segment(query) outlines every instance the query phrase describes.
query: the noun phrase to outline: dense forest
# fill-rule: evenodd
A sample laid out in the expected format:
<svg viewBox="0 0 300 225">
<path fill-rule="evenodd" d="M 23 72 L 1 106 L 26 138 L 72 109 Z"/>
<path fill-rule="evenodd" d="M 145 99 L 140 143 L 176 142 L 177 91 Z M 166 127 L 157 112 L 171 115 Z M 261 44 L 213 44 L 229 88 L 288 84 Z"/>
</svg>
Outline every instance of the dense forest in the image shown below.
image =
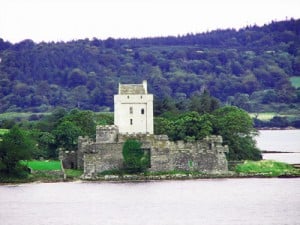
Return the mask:
<svg viewBox="0 0 300 225">
<path fill-rule="evenodd" d="M 36 112 L 45 112 L 59 106 L 69 109 L 76 108 L 97 111 L 113 111 L 113 96 L 117 91 L 118 83 L 139 83 L 143 80 L 148 80 L 149 92 L 155 94 L 155 114 L 159 115 L 165 111 L 176 110 L 183 112 L 191 110 L 200 112 L 198 97 L 206 91 L 222 103 L 240 107 L 250 112 L 290 110 L 300 110 L 300 90 L 291 85 L 290 77 L 300 76 L 300 20 L 291 19 L 286 21 L 274 22 L 261 27 L 255 26 L 246 27 L 239 30 L 232 29 L 220 30 L 197 34 L 188 34 L 183 36 L 134 39 L 117 39 L 109 38 L 105 40 L 93 39 L 76 40 L 68 42 L 35 43 L 31 40 L 25 40 L 19 43 L 13 44 L 0 39 L 0 113 L 25 111 Z"/>
</svg>

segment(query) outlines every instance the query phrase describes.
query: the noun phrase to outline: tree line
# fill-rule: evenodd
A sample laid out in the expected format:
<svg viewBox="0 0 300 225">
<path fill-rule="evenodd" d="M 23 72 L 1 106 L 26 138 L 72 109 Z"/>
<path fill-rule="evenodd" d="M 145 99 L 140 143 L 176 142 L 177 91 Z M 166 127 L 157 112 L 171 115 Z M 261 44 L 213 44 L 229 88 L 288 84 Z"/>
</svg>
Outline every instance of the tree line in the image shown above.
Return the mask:
<svg viewBox="0 0 300 225">
<path fill-rule="evenodd" d="M 300 96 L 300 91 L 292 86 L 290 80 L 290 76 L 300 76 L 300 36 L 299 32 L 300 20 L 292 20 L 275 22 L 260 27 L 256 26 L 247 27 L 239 30 L 232 29 L 220 30 L 197 34 L 188 34 L 183 36 L 134 39 L 116 39 L 110 38 L 103 40 L 95 38 L 91 40 L 87 39 L 65 42 L 47 42 L 35 43 L 29 39 L 13 44 L 0 39 L 0 112 L 26 111 L 37 112 L 45 112 L 59 106 L 69 109 L 75 108 L 97 111 L 113 111 L 113 94 L 117 93 L 118 83 L 139 83 L 143 80 L 148 80 L 150 92 L 154 94 L 156 98 L 162 100 L 162 104 L 175 104 L 179 109 L 191 104 L 194 98 L 198 96 L 206 90 L 213 96 L 222 102 L 240 107 L 250 112 L 265 111 L 275 111 L 299 108 Z"/>
</svg>

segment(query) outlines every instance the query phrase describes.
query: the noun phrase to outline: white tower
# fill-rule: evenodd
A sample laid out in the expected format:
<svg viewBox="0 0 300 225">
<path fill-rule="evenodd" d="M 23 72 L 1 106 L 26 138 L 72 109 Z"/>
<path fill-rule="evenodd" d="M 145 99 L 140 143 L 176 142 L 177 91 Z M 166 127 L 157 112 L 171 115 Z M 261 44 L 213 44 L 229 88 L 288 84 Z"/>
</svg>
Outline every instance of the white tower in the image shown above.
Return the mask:
<svg viewBox="0 0 300 225">
<path fill-rule="evenodd" d="M 147 93 L 147 81 L 143 81 L 143 84 L 119 84 L 119 93 L 116 95 L 114 95 L 114 124 L 118 126 L 119 130 L 119 133 L 126 133 L 130 134 L 137 133 L 145 133 L 153 134 L 153 95 Z"/>
</svg>

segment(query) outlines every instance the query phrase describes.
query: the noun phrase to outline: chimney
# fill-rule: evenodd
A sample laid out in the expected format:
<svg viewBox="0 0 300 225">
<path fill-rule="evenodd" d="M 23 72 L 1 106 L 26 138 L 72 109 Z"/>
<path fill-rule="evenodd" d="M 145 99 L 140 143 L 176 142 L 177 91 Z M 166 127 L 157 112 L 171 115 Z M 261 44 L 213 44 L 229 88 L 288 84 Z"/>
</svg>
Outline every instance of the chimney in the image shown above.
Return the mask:
<svg viewBox="0 0 300 225">
<path fill-rule="evenodd" d="M 147 80 L 143 80 L 143 87 L 145 91 L 145 94 L 149 94 L 147 92 Z"/>
</svg>

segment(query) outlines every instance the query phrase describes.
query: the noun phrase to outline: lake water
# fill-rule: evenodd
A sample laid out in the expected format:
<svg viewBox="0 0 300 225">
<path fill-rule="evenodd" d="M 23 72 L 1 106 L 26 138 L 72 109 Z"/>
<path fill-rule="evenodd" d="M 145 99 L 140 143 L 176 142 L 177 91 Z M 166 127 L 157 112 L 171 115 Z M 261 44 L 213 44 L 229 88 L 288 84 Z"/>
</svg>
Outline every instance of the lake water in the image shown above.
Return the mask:
<svg viewBox="0 0 300 225">
<path fill-rule="evenodd" d="M 82 182 L 66 183 L 38 183 L 13 186 L 0 186 L 0 225 L 108 225 L 112 224 L 129 225 L 197 225 L 201 224 L 210 225 L 300 225 L 300 179 L 280 179 L 276 178 L 262 179 L 251 178 L 253 179 L 226 179 L 148 182 L 128 183 L 86 183 Z"/>
<path fill-rule="evenodd" d="M 271 153 L 263 154 L 263 159 L 270 159 L 289 163 L 293 164 L 300 163 L 300 130 L 298 129 L 296 130 L 263 130 L 259 131 L 259 135 L 260 136 L 256 137 L 257 145 L 261 150 L 268 151 L 293 152 L 294 153 Z"/>
</svg>

